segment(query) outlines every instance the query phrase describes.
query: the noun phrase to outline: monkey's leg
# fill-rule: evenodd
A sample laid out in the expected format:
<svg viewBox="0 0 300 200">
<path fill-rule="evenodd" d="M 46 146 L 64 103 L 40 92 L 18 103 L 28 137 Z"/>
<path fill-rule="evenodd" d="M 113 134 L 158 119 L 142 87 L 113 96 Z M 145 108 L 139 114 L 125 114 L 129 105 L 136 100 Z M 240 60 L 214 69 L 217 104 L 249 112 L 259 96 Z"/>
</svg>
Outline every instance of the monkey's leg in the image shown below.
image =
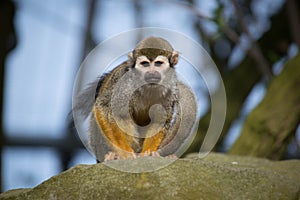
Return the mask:
<svg viewBox="0 0 300 200">
<path fill-rule="evenodd" d="M 128 142 L 128 138 L 127 134 L 122 131 L 117 125 L 116 123 L 112 123 L 107 121 L 107 120 L 102 113 L 101 110 L 94 107 L 94 115 L 98 126 L 101 127 L 103 133 L 109 141 L 114 148 L 115 152 L 121 158 L 127 158 L 134 157 L 134 151 L 131 147 Z"/>
<path fill-rule="evenodd" d="M 164 132 L 166 131 L 162 130 L 161 131 L 154 135 L 154 136 L 147 138 L 145 138 L 145 140 L 143 144 L 143 148 L 141 152 L 141 154 L 151 155 L 152 153 L 157 151 L 164 137 L 165 133 Z"/>
</svg>

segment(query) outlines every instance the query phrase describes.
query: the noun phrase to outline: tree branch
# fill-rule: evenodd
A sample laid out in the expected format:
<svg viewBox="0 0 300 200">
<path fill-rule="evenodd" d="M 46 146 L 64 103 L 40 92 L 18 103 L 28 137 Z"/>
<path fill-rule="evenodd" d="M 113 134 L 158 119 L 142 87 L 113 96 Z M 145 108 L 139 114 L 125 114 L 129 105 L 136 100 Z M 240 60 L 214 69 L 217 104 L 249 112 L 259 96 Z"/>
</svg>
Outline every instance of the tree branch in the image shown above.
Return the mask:
<svg viewBox="0 0 300 200">
<path fill-rule="evenodd" d="M 244 33 L 245 33 L 248 39 L 250 40 L 251 46 L 249 50 L 249 55 L 257 62 L 259 69 L 266 77 L 270 79 L 273 75 L 271 70 L 269 62 L 266 60 L 262 52 L 260 47 L 255 41 L 252 37 L 249 31 L 246 23 L 244 19 L 243 13 L 241 11 L 240 7 L 237 2 L 236 0 L 230 0 L 234 7 L 236 12 L 239 24 L 239 25 Z"/>
<path fill-rule="evenodd" d="M 246 24 L 244 20 L 244 17 L 242 13 L 236 0 L 231 0 L 231 1 L 235 8 L 242 31 L 246 34 L 250 41 L 251 45 L 250 50 L 249 48 L 248 52 L 251 58 L 255 60 L 258 65 L 258 67 L 262 74 L 266 76 L 266 77 L 270 79 L 273 75 L 270 66 L 269 62 L 265 58 L 262 52 L 260 47 L 255 41 L 250 34 Z M 225 25 L 218 28 L 233 42 L 237 44 L 241 44 L 241 40 L 239 35 L 232 29 L 227 25 Z M 214 21 L 214 19 L 206 16 L 201 13 L 196 7 L 189 3 L 175 1 L 177 2 L 175 3 L 186 8 L 190 10 L 197 18 L 212 21 Z"/>
</svg>

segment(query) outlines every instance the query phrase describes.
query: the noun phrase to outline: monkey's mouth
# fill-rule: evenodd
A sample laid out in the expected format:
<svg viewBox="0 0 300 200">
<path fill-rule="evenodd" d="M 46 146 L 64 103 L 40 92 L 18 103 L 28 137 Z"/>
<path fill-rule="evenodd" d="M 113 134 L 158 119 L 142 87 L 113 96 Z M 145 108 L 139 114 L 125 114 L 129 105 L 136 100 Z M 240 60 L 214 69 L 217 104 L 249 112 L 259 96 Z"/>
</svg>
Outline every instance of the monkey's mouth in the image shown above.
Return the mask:
<svg viewBox="0 0 300 200">
<path fill-rule="evenodd" d="M 156 84 L 160 82 L 161 79 L 157 77 L 145 77 L 145 81 L 148 83 Z"/>
</svg>

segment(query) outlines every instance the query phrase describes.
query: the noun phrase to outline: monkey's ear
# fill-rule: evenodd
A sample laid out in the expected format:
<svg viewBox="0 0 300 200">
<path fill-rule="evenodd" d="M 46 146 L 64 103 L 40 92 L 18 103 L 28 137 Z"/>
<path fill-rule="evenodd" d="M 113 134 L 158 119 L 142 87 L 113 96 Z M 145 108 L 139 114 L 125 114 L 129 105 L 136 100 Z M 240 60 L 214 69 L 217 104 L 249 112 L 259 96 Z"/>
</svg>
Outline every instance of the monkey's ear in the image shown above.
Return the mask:
<svg viewBox="0 0 300 200">
<path fill-rule="evenodd" d="M 177 51 L 173 51 L 172 54 L 170 61 L 170 63 L 172 67 L 176 65 L 178 63 L 179 55 Z"/>
<path fill-rule="evenodd" d="M 131 52 L 129 53 L 128 54 L 128 58 L 131 60 L 133 60 L 133 53 Z"/>
<path fill-rule="evenodd" d="M 133 52 L 131 52 L 127 54 L 128 56 L 128 60 L 126 61 L 130 63 L 128 64 L 132 66 L 130 67 L 134 67 L 135 63 L 135 59 L 133 55 Z"/>
</svg>

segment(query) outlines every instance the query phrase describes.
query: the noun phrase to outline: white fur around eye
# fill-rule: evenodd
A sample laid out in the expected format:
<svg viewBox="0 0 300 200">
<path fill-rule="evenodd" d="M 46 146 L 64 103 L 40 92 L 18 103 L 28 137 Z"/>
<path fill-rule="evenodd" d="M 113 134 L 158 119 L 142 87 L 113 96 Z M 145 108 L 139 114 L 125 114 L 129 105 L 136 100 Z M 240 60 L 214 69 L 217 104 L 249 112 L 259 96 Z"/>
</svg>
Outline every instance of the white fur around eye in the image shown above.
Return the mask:
<svg viewBox="0 0 300 200">
<path fill-rule="evenodd" d="M 165 56 L 157 56 L 151 63 L 150 60 L 145 56 L 139 56 L 138 58 L 137 56 L 135 67 L 137 69 L 144 72 L 151 70 L 160 71 L 158 72 L 164 73 L 170 66 L 169 59 Z"/>
<path fill-rule="evenodd" d="M 146 62 L 148 62 L 150 66 L 150 60 L 145 56 L 139 56 L 138 58 L 137 56 L 136 63 L 135 67 L 139 69 L 144 68 L 143 64 L 141 63 Z"/>
<path fill-rule="evenodd" d="M 162 68 L 162 70 L 165 69 L 169 68 L 170 66 L 168 58 L 164 56 L 159 56 L 153 61 L 155 65 L 156 62 L 162 62 L 160 63 L 162 64 L 157 67 Z"/>
<path fill-rule="evenodd" d="M 153 61 L 158 61 L 169 62 L 167 57 L 165 56 L 157 56 L 155 60 Z"/>
</svg>

